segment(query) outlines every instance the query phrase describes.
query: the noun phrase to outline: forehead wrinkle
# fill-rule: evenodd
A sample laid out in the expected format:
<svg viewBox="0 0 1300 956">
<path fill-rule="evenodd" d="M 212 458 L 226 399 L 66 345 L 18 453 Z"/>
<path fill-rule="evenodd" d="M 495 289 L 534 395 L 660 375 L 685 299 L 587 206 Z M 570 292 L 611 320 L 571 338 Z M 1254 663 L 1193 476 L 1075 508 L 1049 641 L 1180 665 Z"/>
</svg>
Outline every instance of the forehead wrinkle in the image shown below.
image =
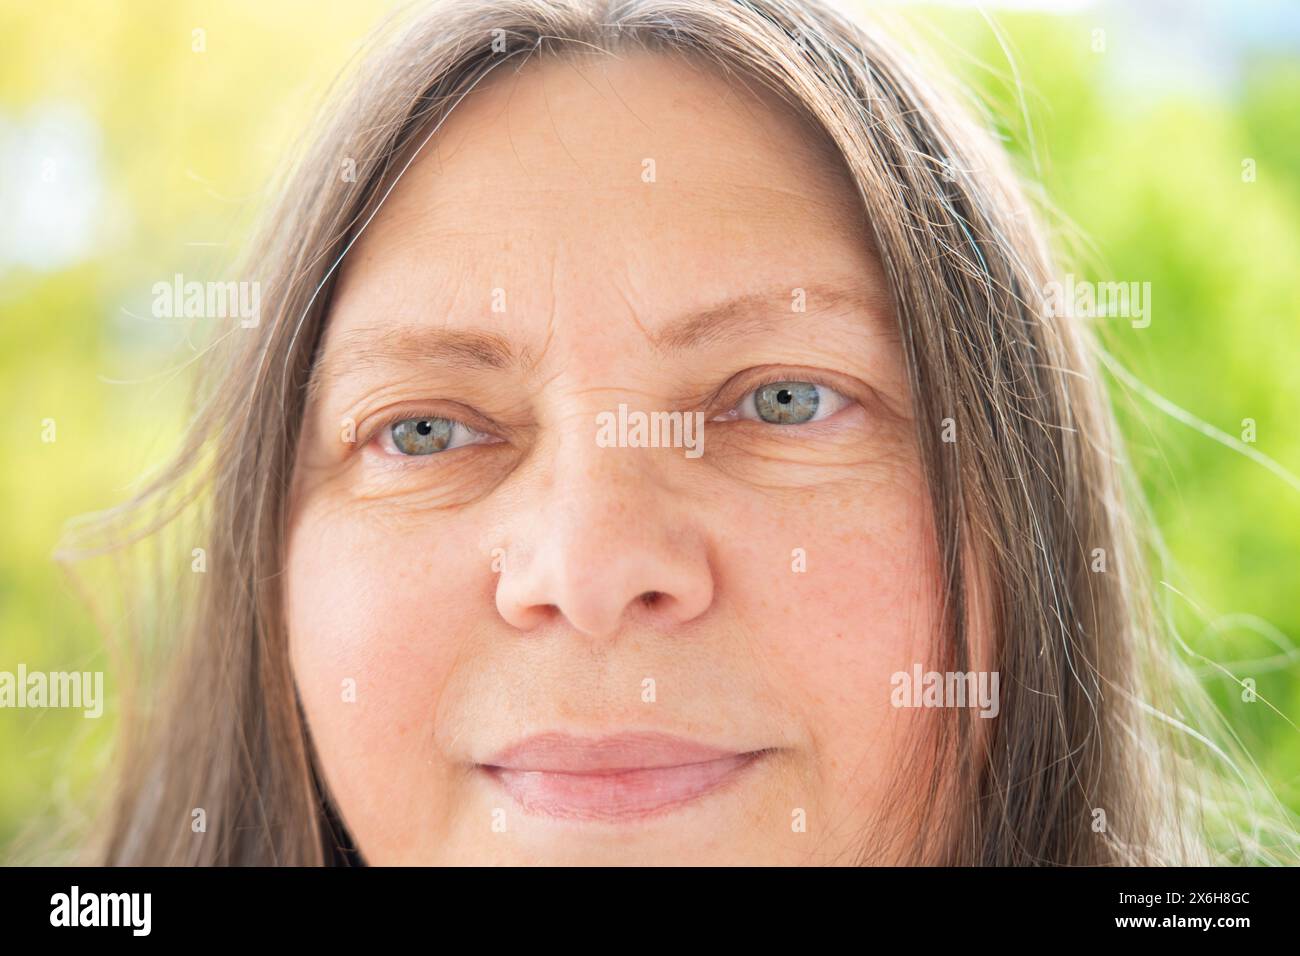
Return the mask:
<svg viewBox="0 0 1300 956">
<path fill-rule="evenodd" d="M 734 182 L 698 182 L 682 189 L 693 193 L 706 203 L 712 203 L 722 214 L 724 223 L 734 228 L 738 225 L 751 232 L 760 227 L 780 236 L 786 236 L 796 229 L 803 235 L 818 237 L 834 235 L 858 244 L 867 240 L 865 213 L 859 203 L 845 201 L 827 187 L 811 188 L 804 184 L 783 185 L 771 182 Z"/>
<path fill-rule="evenodd" d="M 631 320 L 643 337 L 653 345 L 655 340 L 654 334 L 645 326 L 638 316 L 638 311 L 631 298 L 621 285 L 614 283 L 613 290 L 626 306 Z"/>
</svg>

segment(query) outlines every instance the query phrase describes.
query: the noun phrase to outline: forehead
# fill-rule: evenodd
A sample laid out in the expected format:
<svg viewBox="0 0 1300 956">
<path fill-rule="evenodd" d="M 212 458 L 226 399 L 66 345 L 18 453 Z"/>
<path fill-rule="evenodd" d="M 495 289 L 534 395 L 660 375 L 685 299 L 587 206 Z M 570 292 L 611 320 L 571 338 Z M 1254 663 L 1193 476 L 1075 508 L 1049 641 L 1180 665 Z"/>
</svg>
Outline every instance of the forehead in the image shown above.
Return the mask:
<svg viewBox="0 0 1300 956">
<path fill-rule="evenodd" d="M 596 316 L 601 333 L 652 332 L 656 323 L 739 296 L 812 287 L 858 287 L 875 275 L 860 206 L 851 182 L 821 134 L 755 85 L 682 60 L 644 53 L 535 60 L 518 69 L 508 62 L 465 98 L 411 163 L 344 261 L 328 335 L 382 324 L 462 326 L 501 332 L 518 339 L 580 330 L 590 335 Z"/>
</svg>

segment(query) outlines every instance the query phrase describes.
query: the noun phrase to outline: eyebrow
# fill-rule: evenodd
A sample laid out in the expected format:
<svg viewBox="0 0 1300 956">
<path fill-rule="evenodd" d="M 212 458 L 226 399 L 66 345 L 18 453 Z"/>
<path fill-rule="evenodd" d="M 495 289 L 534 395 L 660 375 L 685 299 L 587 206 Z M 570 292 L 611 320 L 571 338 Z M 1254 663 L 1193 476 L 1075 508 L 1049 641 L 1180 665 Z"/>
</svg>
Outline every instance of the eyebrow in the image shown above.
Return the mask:
<svg viewBox="0 0 1300 956">
<path fill-rule="evenodd" d="M 884 291 L 865 286 L 819 286 L 787 287 L 768 292 L 742 295 L 666 323 L 664 327 L 650 335 L 652 345 L 662 353 L 676 353 L 689 349 L 741 340 L 755 333 L 774 330 L 794 315 L 814 315 L 825 312 L 858 310 L 881 316 L 888 302 Z M 797 292 L 803 292 L 803 309 L 794 309 Z"/>
<path fill-rule="evenodd" d="M 501 336 L 483 331 L 417 327 L 386 328 L 366 327 L 340 333 L 337 343 L 332 343 L 311 377 L 309 391 L 315 394 L 345 375 L 360 369 L 394 364 L 427 366 L 432 365 L 469 370 L 508 368 L 519 360 L 509 342 Z"/>
<path fill-rule="evenodd" d="M 314 371 L 309 388 L 313 395 L 350 372 L 383 365 L 436 366 L 470 371 L 497 370 L 528 364 L 530 350 L 517 351 L 504 336 L 480 330 L 408 326 L 396 328 L 364 327 L 340 333 Z M 862 285 L 837 286 L 817 285 L 805 287 L 785 287 L 767 292 L 740 295 L 669 321 L 660 330 L 646 331 L 653 349 L 665 355 L 742 340 L 754 334 L 776 330 L 793 315 L 813 315 L 834 311 L 858 310 L 881 316 L 889 301 L 884 290 Z M 798 291 L 803 291 L 803 310 L 793 309 Z"/>
</svg>

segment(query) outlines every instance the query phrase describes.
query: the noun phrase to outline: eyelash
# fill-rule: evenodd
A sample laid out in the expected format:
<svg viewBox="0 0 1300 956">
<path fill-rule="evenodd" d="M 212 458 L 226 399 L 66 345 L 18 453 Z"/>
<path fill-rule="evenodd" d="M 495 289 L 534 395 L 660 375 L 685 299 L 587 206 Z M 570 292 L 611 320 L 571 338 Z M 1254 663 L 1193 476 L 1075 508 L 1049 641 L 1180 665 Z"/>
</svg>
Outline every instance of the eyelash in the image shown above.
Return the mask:
<svg viewBox="0 0 1300 956">
<path fill-rule="evenodd" d="M 774 374 L 768 373 L 762 378 L 739 393 L 735 401 L 730 402 L 727 411 L 708 420 L 716 422 L 727 421 L 754 421 L 758 424 L 781 428 L 797 428 L 820 423 L 838 414 L 850 405 L 857 404 L 857 400 L 843 390 L 830 383 L 827 376 L 815 372 L 792 369 L 787 372 Z M 732 416 L 753 396 L 766 387 L 782 383 L 810 384 L 835 395 L 843 400 L 843 404 L 833 412 L 820 419 L 812 419 L 804 423 L 785 425 L 764 421 L 760 419 L 744 419 L 737 417 L 725 418 L 721 416 Z M 727 390 L 725 386 L 720 394 L 726 394 Z"/>
<path fill-rule="evenodd" d="M 446 412 L 425 408 L 414 407 L 399 409 L 384 416 L 374 425 L 367 428 L 364 439 L 358 443 L 363 447 L 374 443 L 379 445 L 382 452 L 388 460 L 399 461 L 424 458 L 435 458 L 448 451 L 479 444 L 494 444 L 500 442 L 500 438 Z M 453 423 L 453 427 L 460 427 L 471 433 L 479 440 L 449 447 L 441 452 L 424 455 L 409 455 L 383 447 L 386 443 L 385 438 L 390 444 L 392 427 L 404 421 L 418 421 L 423 419 L 436 419 Z"/>
<path fill-rule="evenodd" d="M 822 422 L 841 412 L 844 408 L 857 403 L 855 399 L 831 383 L 826 375 L 806 370 L 790 369 L 787 373 L 768 373 L 762 378 L 740 391 L 735 400 L 729 403 L 727 410 L 706 420 L 715 422 L 734 421 L 748 421 L 774 428 L 797 428 Z M 843 405 L 830 415 L 803 423 L 785 425 L 754 419 L 742 419 L 736 414 L 743 404 L 765 387 L 784 382 L 810 384 L 834 394 L 843 400 Z M 425 458 L 436 458 L 449 451 L 481 444 L 496 444 L 502 439 L 461 419 L 426 408 L 415 407 L 399 409 L 384 416 L 376 425 L 366 430 L 366 437 L 360 444 L 364 446 L 374 442 L 383 445 L 386 436 L 391 436 L 392 427 L 404 421 L 427 419 L 440 419 L 471 432 L 478 440 L 448 447 L 442 451 L 424 455 L 412 455 L 385 448 L 381 449 L 388 460 L 401 461 Z M 725 386 L 716 394 L 723 395 L 730 390 Z M 734 416 L 726 419 L 720 416 Z"/>
</svg>

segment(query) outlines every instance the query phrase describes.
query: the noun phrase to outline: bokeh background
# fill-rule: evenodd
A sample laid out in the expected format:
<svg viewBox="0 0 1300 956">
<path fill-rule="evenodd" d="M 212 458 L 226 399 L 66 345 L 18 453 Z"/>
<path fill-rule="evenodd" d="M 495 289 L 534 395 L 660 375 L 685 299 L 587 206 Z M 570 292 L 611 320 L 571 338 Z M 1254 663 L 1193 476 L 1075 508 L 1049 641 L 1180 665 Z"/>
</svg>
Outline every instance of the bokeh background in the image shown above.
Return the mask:
<svg viewBox="0 0 1300 956">
<path fill-rule="evenodd" d="M 1150 282 L 1152 324 L 1138 330 L 1127 319 L 1103 322 L 1106 345 L 1125 373 L 1110 380 L 1135 462 L 1171 559 L 1156 583 L 1189 650 L 1257 682 L 1260 700 L 1250 704 L 1219 669 L 1195 657 L 1203 680 L 1282 801 L 1300 812 L 1300 620 L 1295 557 L 1300 535 L 1300 142 L 1300 3 L 1205 0 L 908 4 L 872 2 L 872 8 L 895 32 L 918 39 L 971 92 L 1029 180 L 1041 183 L 1067 270 L 1083 280 Z M 383 0 L 134 0 L 130 4 L 66 0 L 37 4 L 0 2 L 0 507 L 0 670 L 97 670 L 111 667 L 96 620 L 51 558 L 67 519 L 123 501 L 140 475 L 163 461 L 185 422 L 192 348 L 182 324 L 151 317 L 151 286 L 178 273 L 216 278 L 233 263 L 284 162 L 373 25 L 393 6 Z M 96 721 L 62 710 L 0 710 L 0 862 L 21 834 L 76 820 L 105 788 L 119 687 L 109 669 L 105 715 Z M 1255 422 L 1254 442 L 1241 442 L 1246 418 Z"/>
</svg>

